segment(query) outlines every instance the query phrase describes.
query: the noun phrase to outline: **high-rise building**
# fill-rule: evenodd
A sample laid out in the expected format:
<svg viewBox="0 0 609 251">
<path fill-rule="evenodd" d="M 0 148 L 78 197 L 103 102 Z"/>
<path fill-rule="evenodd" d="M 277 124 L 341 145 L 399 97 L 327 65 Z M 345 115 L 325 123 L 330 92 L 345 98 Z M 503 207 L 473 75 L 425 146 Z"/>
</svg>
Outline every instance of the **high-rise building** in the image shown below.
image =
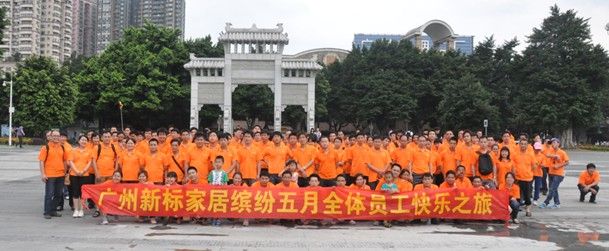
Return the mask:
<svg viewBox="0 0 609 251">
<path fill-rule="evenodd" d="M 0 48 L 3 52 L 2 61 L 3 61 L 2 68 L 14 66 L 13 56 L 19 55 L 22 59 L 33 55 L 47 56 L 61 63 L 68 58 L 72 52 L 72 0 L 55 1 L 51 0 L 0 0 L 0 7 L 6 8 L 6 15 L 10 23 L 4 31 L 3 42 Z"/>
<path fill-rule="evenodd" d="M 73 52 L 79 55 L 90 56 L 95 53 L 95 35 L 97 19 L 97 0 L 73 0 L 73 23 L 72 25 L 73 29 L 72 38 Z"/>
<path fill-rule="evenodd" d="M 120 38 L 124 29 L 131 26 L 142 26 L 146 21 L 161 26 L 179 29 L 183 32 L 185 27 L 185 23 L 184 19 L 185 13 L 185 0 L 98 0 L 97 12 L 96 51 L 101 52 L 112 42 Z"/>
</svg>

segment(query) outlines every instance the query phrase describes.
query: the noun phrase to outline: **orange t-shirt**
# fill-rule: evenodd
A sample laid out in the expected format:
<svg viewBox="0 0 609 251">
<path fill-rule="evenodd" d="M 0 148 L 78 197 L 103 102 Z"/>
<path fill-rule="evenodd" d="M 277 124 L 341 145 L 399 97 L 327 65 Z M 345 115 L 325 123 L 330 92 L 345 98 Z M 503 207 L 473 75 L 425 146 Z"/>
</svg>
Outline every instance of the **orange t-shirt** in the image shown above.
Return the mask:
<svg viewBox="0 0 609 251">
<path fill-rule="evenodd" d="M 184 168 L 188 157 L 187 155 L 183 153 L 178 151 L 178 155 L 174 155 L 171 151 L 169 154 L 165 154 L 169 168 L 168 166 L 168 171 L 172 171 L 176 173 L 177 177 L 176 181 L 181 182 L 184 178 L 185 172 Z"/>
<path fill-rule="evenodd" d="M 148 140 L 146 140 L 144 139 L 143 141 L 137 142 L 135 148 L 136 152 L 138 152 L 143 155 L 150 153 L 149 144 Z"/>
<path fill-rule="evenodd" d="M 126 151 L 119 156 L 119 164 L 122 170 L 122 181 L 138 181 L 138 174 L 141 169 L 144 165 L 144 161 L 143 156 L 139 153 L 135 151 L 130 152 Z"/>
<path fill-rule="evenodd" d="M 376 168 L 382 170 L 380 171 L 384 171 L 391 161 L 389 154 L 386 150 L 382 149 L 377 150 L 373 148 L 368 151 L 369 157 L 369 163 Z M 369 180 L 367 181 L 372 182 L 374 182 L 378 180 L 378 173 L 368 168 L 367 168 Z"/>
<path fill-rule="evenodd" d="M 394 162 L 398 164 L 403 168 L 407 168 L 408 165 L 410 160 L 408 159 L 409 155 L 409 151 L 408 148 L 397 148 L 392 152 L 391 153 L 391 158 L 393 161 Z"/>
<path fill-rule="evenodd" d="M 438 189 L 438 186 L 434 184 L 431 184 L 431 186 L 427 188 L 424 187 L 424 184 L 417 184 L 413 189 L 413 191 L 415 191 L 428 190 L 426 189 L 433 190 Z"/>
<path fill-rule="evenodd" d="M 596 182 L 600 182 L 600 174 L 599 172 L 595 170 L 591 176 L 587 171 L 583 171 L 580 175 L 579 177 L 578 184 L 584 185 L 589 185 Z"/>
<path fill-rule="evenodd" d="M 96 159 L 96 162 L 99 174 L 102 177 L 108 177 L 112 176 L 116 166 L 115 165 L 118 158 L 118 153 L 116 147 L 113 148 L 113 144 L 105 145 L 103 143 L 97 146 L 102 149 L 95 148 L 94 159 Z M 99 155 L 96 154 L 99 152 Z"/>
<path fill-rule="evenodd" d="M 450 148 L 446 148 L 448 149 L 442 152 L 441 152 L 440 156 L 441 160 L 442 170 L 445 176 L 448 171 L 451 170 L 455 171 L 456 170 L 458 157 L 456 150 L 451 152 Z"/>
<path fill-rule="evenodd" d="M 266 187 L 261 186 L 261 183 L 259 181 L 255 181 L 257 182 L 253 183 L 251 187 L 254 188 L 273 188 L 276 186 L 274 185 L 269 181 L 270 182 L 268 182 Z"/>
<path fill-rule="evenodd" d="M 298 184 L 295 182 L 290 182 L 288 186 L 287 186 L 282 182 L 281 182 L 276 185 L 274 185 L 274 188 L 299 188 Z"/>
<path fill-rule="evenodd" d="M 188 159 L 188 166 L 197 168 L 197 172 L 199 180 L 201 184 L 207 184 L 207 177 L 211 168 L 210 150 L 206 146 L 199 147 L 194 146 L 190 150 L 186 159 Z"/>
<path fill-rule="evenodd" d="M 410 151 L 410 155 L 409 159 L 411 160 L 412 166 L 412 173 L 414 174 L 418 174 L 420 175 L 425 173 L 430 172 L 430 168 L 432 155 L 430 151 L 426 149 L 417 148 Z"/>
<path fill-rule="evenodd" d="M 540 153 L 535 153 L 535 164 L 533 172 L 534 177 L 542 177 L 543 175 L 542 164 L 546 157 L 545 156 L 542 152 L 538 152 Z"/>
<path fill-rule="evenodd" d="M 148 173 L 148 182 L 159 183 L 164 181 L 164 172 L 166 171 L 169 164 L 166 155 L 160 152 L 156 152 L 158 153 L 145 155 L 143 161 L 145 169 Z"/>
<path fill-rule="evenodd" d="M 508 172 L 512 172 L 514 168 L 514 162 L 511 160 L 504 159 L 503 161 L 499 161 L 494 164 L 496 164 L 497 172 L 497 179 L 498 185 L 501 185 L 505 183 L 505 177 Z"/>
<path fill-rule="evenodd" d="M 249 147 L 245 146 L 245 145 L 238 150 L 238 157 L 237 159 L 239 163 L 239 169 L 244 179 L 256 179 L 257 173 L 258 162 L 262 159 L 262 155 L 260 151 L 255 146 L 251 145 Z"/>
<path fill-rule="evenodd" d="M 503 185 L 499 186 L 499 190 L 507 190 L 509 194 L 510 198 L 520 199 L 520 189 L 518 185 L 514 184 L 509 188 L 507 188 L 505 184 L 501 184 Z"/>
<path fill-rule="evenodd" d="M 465 189 L 468 188 L 472 188 L 473 186 L 468 178 L 464 177 L 463 179 L 457 178 L 455 180 L 455 184 L 457 188 Z"/>
<path fill-rule="evenodd" d="M 465 168 L 465 177 L 469 177 L 473 176 L 474 172 L 474 169 L 473 169 L 478 157 L 478 155 L 476 152 L 478 149 L 477 145 L 470 145 L 469 147 L 464 143 L 456 148 L 457 155 L 457 159 L 460 160 L 460 164 L 464 166 Z"/>
<path fill-rule="evenodd" d="M 226 172 L 227 172 L 229 179 L 232 179 L 232 177 L 235 171 L 233 170 L 232 172 L 228 173 L 229 170 L 233 164 L 233 162 L 237 161 L 237 154 L 235 150 L 231 147 L 230 146 L 224 149 L 220 148 L 215 149 L 211 152 L 210 159 L 213 162 L 217 156 L 223 156 L 224 160 L 224 165 L 223 163 L 222 169 Z"/>
<path fill-rule="evenodd" d="M 272 174 L 278 174 L 284 169 L 286 161 L 289 159 L 289 151 L 287 147 L 281 144 L 278 146 L 272 145 L 265 147 L 263 153 L 263 158 L 267 164 L 269 173 Z"/>
<path fill-rule="evenodd" d="M 441 161 L 441 157 L 439 152 L 436 151 L 438 150 L 432 150 L 431 153 L 430 163 L 433 175 L 434 174 L 438 174 L 440 173 Z"/>
<path fill-rule="evenodd" d="M 552 175 L 563 176 L 565 175 L 565 166 L 559 168 L 555 168 L 554 166 L 560 164 L 562 164 L 569 161 L 569 158 L 567 154 L 564 150 L 560 149 L 555 150 L 551 149 L 548 153 L 558 155 L 558 159 L 556 159 L 552 158 L 553 163 L 549 166 L 548 173 Z"/>
<path fill-rule="evenodd" d="M 513 153 L 512 158 L 514 160 L 515 172 L 515 176 L 516 180 L 525 181 L 533 181 L 533 169 L 535 165 L 535 158 L 534 154 L 527 152 L 523 153 L 519 151 Z"/>
<path fill-rule="evenodd" d="M 456 183 L 457 182 L 453 183 L 452 187 L 451 185 L 449 185 L 446 181 L 442 183 L 439 187 L 440 189 L 447 188 L 457 188 Z"/>
<path fill-rule="evenodd" d="M 297 162 L 300 167 L 302 167 L 307 164 L 312 160 L 314 160 L 317 153 L 317 151 L 316 147 L 306 144 L 303 149 L 303 146 L 299 147 L 291 152 L 290 154 L 295 161 Z M 306 171 L 307 176 L 312 174 L 315 170 L 311 165 Z"/>
<path fill-rule="evenodd" d="M 359 173 L 366 175 L 368 174 L 368 168 L 365 163 L 369 161 L 368 151 L 370 151 L 366 145 L 360 145 L 362 146 L 356 144 L 348 149 L 346 159 L 351 161 L 350 176 L 354 176 Z"/>
<path fill-rule="evenodd" d="M 395 179 L 394 183 L 397 185 L 399 194 L 400 193 L 409 192 L 413 190 L 413 186 L 412 183 L 409 182 L 398 178 L 399 179 Z M 380 180 L 380 181 L 376 188 L 376 191 L 381 191 L 382 186 L 386 183 L 386 180 L 384 178 Z"/>
<path fill-rule="evenodd" d="M 315 163 L 319 165 L 317 172 L 321 179 L 334 179 L 338 175 L 336 163 L 339 162 L 339 157 L 337 151 L 329 148 L 325 151 L 321 150 L 317 152 L 315 159 Z"/>
<path fill-rule="evenodd" d="M 371 190 L 371 189 L 368 185 L 364 185 L 361 187 L 360 187 L 355 184 L 353 184 L 349 186 L 350 189 L 361 190 Z"/>
<path fill-rule="evenodd" d="M 76 148 L 71 151 L 72 153 L 73 161 L 74 165 L 74 169 L 70 170 L 70 175 L 75 176 L 76 176 L 76 171 L 80 172 L 84 170 L 93 160 L 93 156 L 89 149 L 85 149 Z M 88 171 L 83 174 L 83 176 L 89 176 L 89 172 Z M 94 167 L 90 166 L 89 166 L 90 169 Z"/>
<path fill-rule="evenodd" d="M 478 175 L 484 180 L 492 180 L 496 177 L 494 177 L 494 172 L 492 172 L 487 175 L 482 175 L 481 173 L 477 172 L 477 176 Z M 478 153 L 477 151 L 476 156 L 477 156 L 474 163 L 474 168 L 476 168 L 477 169 L 479 165 L 479 157 L 481 153 Z M 496 169 L 495 163 L 493 160 L 492 152 L 490 151 L 487 152 L 491 158 L 491 164 L 495 166 Z"/>
</svg>

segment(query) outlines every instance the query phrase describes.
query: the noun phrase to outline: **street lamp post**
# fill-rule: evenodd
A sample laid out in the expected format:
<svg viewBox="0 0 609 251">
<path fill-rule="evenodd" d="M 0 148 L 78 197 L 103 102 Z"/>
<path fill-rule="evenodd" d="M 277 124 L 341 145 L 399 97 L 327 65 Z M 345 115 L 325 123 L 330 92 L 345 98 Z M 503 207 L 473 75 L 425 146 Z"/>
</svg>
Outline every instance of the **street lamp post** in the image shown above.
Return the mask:
<svg viewBox="0 0 609 251">
<path fill-rule="evenodd" d="M 10 76 L 10 80 L 9 82 L 8 80 L 10 86 L 9 97 L 9 136 L 8 145 L 11 146 L 12 146 L 12 135 L 13 131 L 12 126 L 12 116 L 15 110 L 13 106 L 13 75 L 11 71 Z M 3 86 L 6 86 L 6 82 L 8 81 L 3 81 Z"/>
</svg>

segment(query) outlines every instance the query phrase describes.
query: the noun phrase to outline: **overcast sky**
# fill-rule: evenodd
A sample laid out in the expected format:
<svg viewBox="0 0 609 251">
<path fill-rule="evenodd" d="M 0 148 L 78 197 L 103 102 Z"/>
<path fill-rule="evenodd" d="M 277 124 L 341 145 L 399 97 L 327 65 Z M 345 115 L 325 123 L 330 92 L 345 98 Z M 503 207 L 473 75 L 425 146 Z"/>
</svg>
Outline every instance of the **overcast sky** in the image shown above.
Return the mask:
<svg viewBox="0 0 609 251">
<path fill-rule="evenodd" d="M 498 44 L 515 37 L 523 43 L 527 35 L 531 34 L 533 27 L 539 27 L 543 19 L 549 15 L 549 7 L 555 3 L 563 10 L 575 9 L 581 17 L 589 18 L 593 42 L 609 49 L 609 35 L 604 27 L 609 21 L 609 0 L 572 0 L 568 1 L 524 0 L 431 0 L 419 1 L 375 0 L 360 1 L 316 0 L 186 0 L 186 17 L 185 38 L 195 38 L 210 35 L 216 43 L 219 33 L 224 30 L 225 22 L 231 22 L 234 27 L 249 27 L 255 22 L 258 28 L 275 27 L 277 23 L 283 23 L 290 40 L 283 53 L 292 54 L 313 48 L 330 47 L 350 49 L 354 33 L 404 34 L 411 29 L 421 25 L 430 20 L 437 19 L 446 21 L 458 35 L 473 35 L 475 44 L 493 34 Z M 518 49 L 524 49 L 523 44 Z"/>
</svg>

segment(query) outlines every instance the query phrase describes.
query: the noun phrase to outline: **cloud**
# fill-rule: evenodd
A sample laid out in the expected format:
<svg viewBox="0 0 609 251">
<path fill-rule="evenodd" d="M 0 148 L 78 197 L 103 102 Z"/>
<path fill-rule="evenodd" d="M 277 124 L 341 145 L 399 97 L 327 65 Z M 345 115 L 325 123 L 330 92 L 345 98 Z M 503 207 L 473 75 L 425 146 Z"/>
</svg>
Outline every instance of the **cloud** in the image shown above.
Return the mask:
<svg viewBox="0 0 609 251">
<path fill-rule="evenodd" d="M 601 0 L 561 1 L 538 0 L 534 1 L 516 0 L 502 0 L 484 1 L 480 0 L 438 1 L 357 0 L 353 1 L 325 0 L 292 0 L 288 1 L 272 0 L 236 0 L 214 1 L 186 0 L 186 38 L 202 37 L 210 34 L 215 41 L 227 22 L 231 22 L 236 27 L 250 27 L 254 22 L 259 27 L 274 27 L 278 23 L 284 23 L 284 30 L 289 35 L 290 43 L 285 49 L 285 53 L 292 54 L 313 48 L 332 47 L 350 49 L 354 33 L 373 33 L 402 34 L 432 19 L 441 19 L 450 24 L 455 32 L 461 35 L 474 35 L 476 43 L 493 34 L 498 43 L 517 37 L 521 43 L 519 50 L 527 46 L 523 43 L 534 27 L 539 27 L 544 18 L 548 16 L 550 6 L 556 3 L 562 10 L 573 9 L 577 11 L 579 16 L 589 18 L 593 43 L 609 48 L 609 35 L 604 27 L 609 20 L 609 1 Z"/>
</svg>

